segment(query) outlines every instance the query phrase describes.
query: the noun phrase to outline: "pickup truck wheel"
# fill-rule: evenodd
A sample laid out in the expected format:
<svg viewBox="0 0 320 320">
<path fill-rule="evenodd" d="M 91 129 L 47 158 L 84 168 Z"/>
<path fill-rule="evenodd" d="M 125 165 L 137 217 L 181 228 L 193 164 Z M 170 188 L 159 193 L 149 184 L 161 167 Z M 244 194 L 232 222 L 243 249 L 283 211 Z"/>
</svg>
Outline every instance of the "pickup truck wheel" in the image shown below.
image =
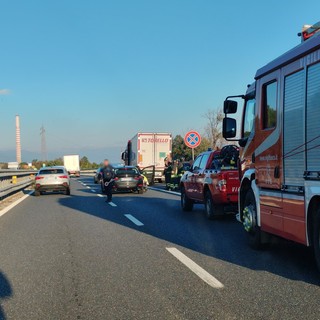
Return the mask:
<svg viewBox="0 0 320 320">
<path fill-rule="evenodd" d="M 259 249 L 262 247 L 261 238 L 261 232 L 260 228 L 257 223 L 257 211 L 255 197 L 252 189 L 249 189 L 246 195 L 244 205 L 243 213 L 243 217 L 242 219 L 244 228 L 248 236 L 248 241 L 250 246 L 254 249 Z"/>
<path fill-rule="evenodd" d="M 210 191 L 207 191 L 205 194 L 205 205 L 206 217 L 211 220 L 218 216 L 221 216 L 223 212 L 222 213 L 222 209 L 223 209 L 221 205 L 215 205 L 212 198 Z"/>
<path fill-rule="evenodd" d="M 212 220 L 215 216 L 214 204 L 212 198 L 210 191 L 208 191 L 205 193 L 204 204 L 206 211 L 206 217 L 210 220 Z"/>
<path fill-rule="evenodd" d="M 190 199 L 188 197 L 185 191 L 184 187 L 182 187 L 181 190 L 181 206 L 182 210 L 188 212 L 188 211 L 192 211 L 194 202 Z"/>
<path fill-rule="evenodd" d="M 40 191 L 35 191 L 34 194 L 34 196 L 38 197 L 39 195 L 40 197 Z"/>
</svg>

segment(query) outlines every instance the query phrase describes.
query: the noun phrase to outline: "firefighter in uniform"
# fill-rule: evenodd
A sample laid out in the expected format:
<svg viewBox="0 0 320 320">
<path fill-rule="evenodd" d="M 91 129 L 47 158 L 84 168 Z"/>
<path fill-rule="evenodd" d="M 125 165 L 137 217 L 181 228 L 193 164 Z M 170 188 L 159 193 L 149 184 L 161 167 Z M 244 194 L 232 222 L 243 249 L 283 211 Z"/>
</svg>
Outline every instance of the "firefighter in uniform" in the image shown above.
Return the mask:
<svg viewBox="0 0 320 320">
<path fill-rule="evenodd" d="M 173 167 L 171 162 L 169 160 L 166 164 L 166 166 L 164 171 L 165 179 L 166 189 L 169 190 L 170 188 L 170 184 L 172 171 Z"/>
</svg>

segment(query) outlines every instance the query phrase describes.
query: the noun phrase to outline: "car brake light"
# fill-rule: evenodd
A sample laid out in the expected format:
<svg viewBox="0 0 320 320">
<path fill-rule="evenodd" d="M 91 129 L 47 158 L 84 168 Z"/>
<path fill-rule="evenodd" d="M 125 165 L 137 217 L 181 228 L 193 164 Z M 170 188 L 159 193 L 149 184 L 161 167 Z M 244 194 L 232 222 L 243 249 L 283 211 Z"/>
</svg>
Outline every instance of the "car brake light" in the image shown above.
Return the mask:
<svg viewBox="0 0 320 320">
<path fill-rule="evenodd" d="M 120 178 L 116 177 L 115 176 L 114 181 L 118 181 L 119 179 Z"/>
<path fill-rule="evenodd" d="M 39 176 L 35 178 L 35 180 L 39 180 L 45 178 L 43 177 Z"/>
<path fill-rule="evenodd" d="M 133 179 L 138 180 L 142 179 L 142 176 L 140 176 L 136 177 Z"/>
<path fill-rule="evenodd" d="M 68 179 L 68 176 L 66 175 L 62 175 L 64 176 L 59 176 L 59 178 L 64 179 Z"/>
</svg>

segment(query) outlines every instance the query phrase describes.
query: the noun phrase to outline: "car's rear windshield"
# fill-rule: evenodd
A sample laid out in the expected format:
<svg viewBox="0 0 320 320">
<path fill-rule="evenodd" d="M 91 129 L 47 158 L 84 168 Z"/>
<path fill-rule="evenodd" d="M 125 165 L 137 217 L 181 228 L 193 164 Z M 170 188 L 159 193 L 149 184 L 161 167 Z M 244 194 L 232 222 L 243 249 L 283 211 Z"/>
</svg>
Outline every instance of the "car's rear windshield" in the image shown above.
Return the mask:
<svg viewBox="0 0 320 320">
<path fill-rule="evenodd" d="M 56 174 L 60 174 L 64 173 L 63 169 L 47 169 L 43 170 L 40 170 L 39 174 L 41 175 Z"/>
<path fill-rule="evenodd" d="M 235 161 L 232 159 L 222 159 L 218 157 L 216 157 L 213 161 L 211 167 L 211 169 L 220 170 L 227 170 L 236 169 L 237 167 L 237 161 Z"/>
<path fill-rule="evenodd" d="M 115 172 L 116 176 L 134 176 L 139 175 L 139 171 L 135 168 L 122 168 L 118 169 L 115 169 Z"/>
</svg>

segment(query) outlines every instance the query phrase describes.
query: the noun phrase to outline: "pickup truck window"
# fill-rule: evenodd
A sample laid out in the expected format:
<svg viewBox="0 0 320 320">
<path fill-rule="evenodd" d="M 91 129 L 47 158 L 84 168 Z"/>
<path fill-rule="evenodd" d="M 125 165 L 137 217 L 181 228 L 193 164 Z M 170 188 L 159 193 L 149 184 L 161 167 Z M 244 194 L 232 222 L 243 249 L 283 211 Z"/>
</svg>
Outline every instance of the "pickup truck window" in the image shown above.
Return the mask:
<svg viewBox="0 0 320 320">
<path fill-rule="evenodd" d="M 201 170 L 205 169 L 209 158 L 209 154 L 204 154 L 202 157 L 201 163 L 200 164 L 200 168 Z"/>
<path fill-rule="evenodd" d="M 195 161 L 193 165 L 193 170 L 198 170 L 200 169 L 200 165 L 202 157 L 203 156 L 198 156 Z"/>
</svg>

